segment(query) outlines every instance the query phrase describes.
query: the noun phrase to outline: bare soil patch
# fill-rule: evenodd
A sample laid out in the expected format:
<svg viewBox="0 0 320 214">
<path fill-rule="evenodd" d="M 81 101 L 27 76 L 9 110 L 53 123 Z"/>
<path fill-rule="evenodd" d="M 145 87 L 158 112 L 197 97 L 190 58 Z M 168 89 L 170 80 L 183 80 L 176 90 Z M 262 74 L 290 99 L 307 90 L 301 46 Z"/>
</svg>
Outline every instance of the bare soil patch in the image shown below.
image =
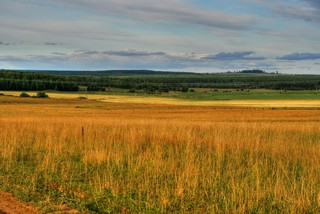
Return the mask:
<svg viewBox="0 0 320 214">
<path fill-rule="evenodd" d="M 24 203 L 20 202 L 13 197 L 12 195 L 13 194 L 0 192 L 0 213 L 3 214 L 34 214 L 38 213 L 35 208 L 32 207 L 26 203 Z"/>
</svg>

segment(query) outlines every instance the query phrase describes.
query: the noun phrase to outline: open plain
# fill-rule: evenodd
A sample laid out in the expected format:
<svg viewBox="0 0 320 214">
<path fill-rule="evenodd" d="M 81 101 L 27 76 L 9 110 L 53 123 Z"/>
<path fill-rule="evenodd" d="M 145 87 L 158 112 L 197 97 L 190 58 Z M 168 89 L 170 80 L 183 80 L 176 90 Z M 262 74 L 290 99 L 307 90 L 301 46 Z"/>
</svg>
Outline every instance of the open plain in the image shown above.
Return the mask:
<svg viewBox="0 0 320 214">
<path fill-rule="evenodd" d="M 261 106 L 227 105 L 182 105 L 152 101 L 152 103 L 142 102 L 113 102 L 109 99 L 104 102 L 92 100 L 64 99 L 43 99 L 0 96 L 0 186 L 3 191 L 12 192 L 17 199 L 31 203 L 42 212 L 58 211 L 62 205 L 84 212 L 113 213 L 163 213 L 167 212 L 200 213 L 275 213 L 320 213 L 320 111 L 316 106 L 301 106 L 289 106 L 265 105 Z"/>
<path fill-rule="evenodd" d="M 273 0 L 269 1 L 249 0 L 222 1 L 216 0 L 37 0 L 0 0 L 0 214 L 37 213 L 178 213 L 202 214 L 211 213 L 273 213 L 320 213 L 320 0 Z"/>
</svg>

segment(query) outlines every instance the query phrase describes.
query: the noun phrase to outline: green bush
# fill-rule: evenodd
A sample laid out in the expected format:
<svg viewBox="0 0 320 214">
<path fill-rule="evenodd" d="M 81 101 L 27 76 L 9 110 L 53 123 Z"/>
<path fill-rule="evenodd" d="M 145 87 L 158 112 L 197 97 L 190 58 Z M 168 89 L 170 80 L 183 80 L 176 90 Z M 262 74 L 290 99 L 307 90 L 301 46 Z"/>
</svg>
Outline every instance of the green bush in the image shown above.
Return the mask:
<svg viewBox="0 0 320 214">
<path fill-rule="evenodd" d="M 127 92 L 132 93 L 136 93 L 136 89 L 132 88 L 134 89 L 129 89 L 129 91 Z"/>
<path fill-rule="evenodd" d="M 48 96 L 45 92 L 41 91 L 42 92 L 37 92 L 36 97 L 39 98 L 48 98 Z"/>
<path fill-rule="evenodd" d="M 23 92 L 18 96 L 23 97 L 29 97 L 31 96 L 27 93 Z"/>
<path fill-rule="evenodd" d="M 189 88 L 185 86 L 184 85 L 181 89 L 182 92 L 188 92 L 189 90 Z"/>
<path fill-rule="evenodd" d="M 87 99 L 87 98 L 83 96 L 80 96 L 76 99 Z"/>
</svg>

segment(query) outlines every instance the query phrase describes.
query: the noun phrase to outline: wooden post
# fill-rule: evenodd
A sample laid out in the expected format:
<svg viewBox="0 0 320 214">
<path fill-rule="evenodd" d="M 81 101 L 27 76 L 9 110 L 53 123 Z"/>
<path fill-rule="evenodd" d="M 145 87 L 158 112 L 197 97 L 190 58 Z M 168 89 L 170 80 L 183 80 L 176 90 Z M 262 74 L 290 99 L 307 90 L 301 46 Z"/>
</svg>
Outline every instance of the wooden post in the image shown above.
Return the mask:
<svg viewBox="0 0 320 214">
<path fill-rule="evenodd" d="M 81 136 L 82 134 L 82 143 L 84 146 L 84 127 L 82 127 Z"/>
</svg>

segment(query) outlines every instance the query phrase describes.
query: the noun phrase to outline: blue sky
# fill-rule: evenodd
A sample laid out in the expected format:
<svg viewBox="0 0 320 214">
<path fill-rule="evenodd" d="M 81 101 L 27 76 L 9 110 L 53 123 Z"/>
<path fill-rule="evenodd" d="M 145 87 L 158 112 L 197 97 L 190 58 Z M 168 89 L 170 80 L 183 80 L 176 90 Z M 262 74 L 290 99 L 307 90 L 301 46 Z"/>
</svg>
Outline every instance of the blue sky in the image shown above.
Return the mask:
<svg viewBox="0 0 320 214">
<path fill-rule="evenodd" d="M 15 69 L 97 70 L 110 69 L 146 69 L 201 72 L 221 72 L 248 69 L 262 69 L 270 72 L 320 74 L 320 0 L 226 0 L 222 1 L 212 0 L 62 0 L 0 0 L 0 68 Z"/>
</svg>

